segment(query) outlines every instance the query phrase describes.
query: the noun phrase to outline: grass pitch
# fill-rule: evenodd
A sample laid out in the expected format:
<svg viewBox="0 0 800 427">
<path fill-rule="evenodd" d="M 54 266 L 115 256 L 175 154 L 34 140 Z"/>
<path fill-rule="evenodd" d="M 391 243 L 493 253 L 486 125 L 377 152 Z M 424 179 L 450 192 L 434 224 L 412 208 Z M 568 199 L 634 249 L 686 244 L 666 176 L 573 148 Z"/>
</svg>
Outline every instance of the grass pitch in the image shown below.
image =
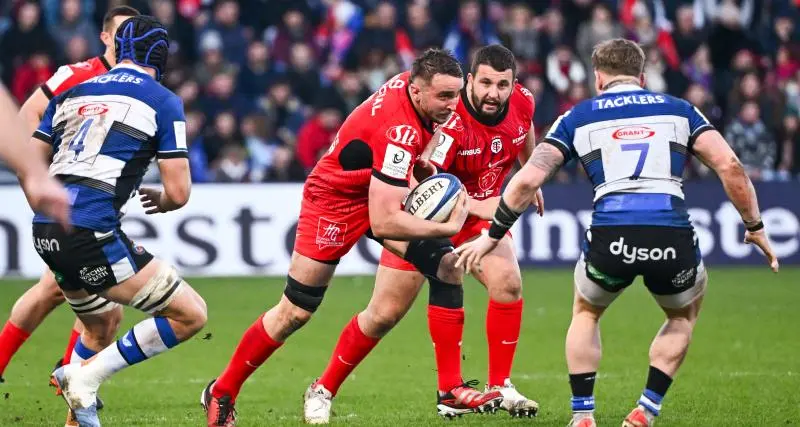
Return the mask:
<svg viewBox="0 0 800 427">
<path fill-rule="evenodd" d="M 761 426 L 800 425 L 800 310 L 800 269 L 786 268 L 775 276 L 766 269 L 710 269 L 711 283 L 689 355 L 665 400 L 659 426 Z M 571 270 L 533 270 L 525 272 L 525 316 L 512 378 L 520 391 L 538 401 L 542 408 L 537 419 L 512 420 L 506 413 L 466 416 L 453 422 L 440 419 L 435 413 L 435 367 L 425 319 L 426 290 L 406 318 L 372 353 L 342 388 L 334 403 L 334 423 L 365 426 L 406 425 L 522 425 L 565 426 L 570 417 L 569 390 L 562 347 L 571 312 Z M 266 308 L 276 302 L 282 290 L 282 278 L 191 279 L 191 284 L 205 297 L 209 307 L 209 324 L 197 337 L 165 354 L 119 373 L 100 389 L 107 406 L 100 418 L 107 426 L 199 426 L 205 424 L 198 398 L 207 381 L 221 372 L 245 328 Z M 343 325 L 369 301 L 373 277 L 336 278 L 315 318 L 291 339 L 246 383 L 237 403 L 240 426 L 300 425 L 302 421 L 302 394 L 309 383 L 322 372 Z M 660 312 L 639 282 L 619 299 L 602 320 L 604 355 L 596 388 L 598 424 L 617 427 L 638 398 L 646 378 L 648 345 L 663 319 Z M 73 318 L 67 307 L 61 307 L 41 326 L 11 362 L 0 390 L 0 426 L 63 426 L 65 405 L 46 385 L 50 368 L 63 351 Z M 465 379 L 486 377 L 485 311 L 487 294 L 471 277 L 465 286 L 467 316 L 463 347 Z M 0 281 L 0 316 L 7 317 L 13 303 L 32 281 Z M 143 317 L 132 310 L 126 310 L 125 330 Z"/>
</svg>

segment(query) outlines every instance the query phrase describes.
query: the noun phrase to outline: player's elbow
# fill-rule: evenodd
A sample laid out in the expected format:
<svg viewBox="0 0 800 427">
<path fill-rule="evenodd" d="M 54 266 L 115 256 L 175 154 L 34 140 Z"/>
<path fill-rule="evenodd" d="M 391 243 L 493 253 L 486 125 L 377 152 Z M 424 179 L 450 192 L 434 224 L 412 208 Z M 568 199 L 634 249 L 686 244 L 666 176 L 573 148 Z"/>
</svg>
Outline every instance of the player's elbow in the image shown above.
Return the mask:
<svg viewBox="0 0 800 427">
<path fill-rule="evenodd" d="M 190 185 L 186 184 L 187 185 L 178 185 L 169 187 L 165 186 L 165 190 L 170 200 L 179 208 L 185 206 L 188 202 L 191 193 L 191 189 Z"/>
<path fill-rule="evenodd" d="M 734 178 L 744 176 L 746 176 L 746 172 L 744 167 L 740 160 L 734 155 L 722 162 L 714 169 L 718 176 L 723 180 L 727 178 Z"/>
<path fill-rule="evenodd" d="M 374 237 L 380 239 L 384 239 L 391 238 L 391 228 L 387 220 L 370 220 L 370 228 Z"/>
</svg>

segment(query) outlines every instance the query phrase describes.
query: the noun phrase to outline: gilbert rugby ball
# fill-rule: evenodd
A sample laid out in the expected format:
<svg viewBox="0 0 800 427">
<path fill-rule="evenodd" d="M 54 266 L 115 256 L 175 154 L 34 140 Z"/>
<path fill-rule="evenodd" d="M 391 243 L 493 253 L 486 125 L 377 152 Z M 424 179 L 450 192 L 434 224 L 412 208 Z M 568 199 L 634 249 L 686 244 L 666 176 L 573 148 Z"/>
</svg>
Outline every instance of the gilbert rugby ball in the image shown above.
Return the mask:
<svg viewBox="0 0 800 427">
<path fill-rule="evenodd" d="M 458 178 L 453 175 L 445 173 L 440 173 L 431 176 L 420 182 L 409 194 L 406 199 L 404 208 L 406 212 L 423 219 L 438 222 L 445 222 L 454 208 L 459 195 L 462 190 L 462 184 Z"/>
</svg>

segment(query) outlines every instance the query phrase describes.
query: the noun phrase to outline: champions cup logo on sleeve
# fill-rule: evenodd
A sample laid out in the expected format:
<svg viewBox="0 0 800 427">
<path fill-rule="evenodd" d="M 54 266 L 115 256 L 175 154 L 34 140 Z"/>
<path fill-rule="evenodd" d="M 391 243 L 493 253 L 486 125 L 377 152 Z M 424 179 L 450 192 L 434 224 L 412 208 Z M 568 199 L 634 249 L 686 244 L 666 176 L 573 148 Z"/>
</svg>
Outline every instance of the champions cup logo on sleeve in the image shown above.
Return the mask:
<svg viewBox="0 0 800 427">
<path fill-rule="evenodd" d="M 343 246 L 348 224 L 344 223 L 336 222 L 320 217 L 318 221 L 318 228 L 317 232 L 316 243 L 321 250 L 324 247 L 332 247 L 330 246 L 338 247 Z"/>
</svg>

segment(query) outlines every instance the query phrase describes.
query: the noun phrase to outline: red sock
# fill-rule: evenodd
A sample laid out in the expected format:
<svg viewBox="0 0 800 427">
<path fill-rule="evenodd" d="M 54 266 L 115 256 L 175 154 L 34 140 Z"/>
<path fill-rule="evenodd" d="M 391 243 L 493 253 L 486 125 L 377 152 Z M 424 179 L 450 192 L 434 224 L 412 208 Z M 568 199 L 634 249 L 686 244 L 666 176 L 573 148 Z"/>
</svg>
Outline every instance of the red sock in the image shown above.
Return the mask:
<svg viewBox="0 0 800 427">
<path fill-rule="evenodd" d="M 336 395 L 340 386 L 355 368 L 369 353 L 377 344 L 380 339 L 366 336 L 361 330 L 358 324 L 357 315 L 345 327 L 342 332 L 329 362 L 318 383 L 322 385 L 334 395 Z"/>
<path fill-rule="evenodd" d="M 271 354 L 283 344 L 272 339 L 265 331 L 262 321 L 263 314 L 246 330 L 229 363 L 222 374 L 213 385 L 212 396 L 219 398 L 225 395 L 229 395 L 235 401 L 244 382 L 258 367 L 266 361 Z"/>
<path fill-rule="evenodd" d="M 489 369 L 488 374 L 488 386 L 494 386 L 503 385 L 505 380 L 509 378 L 520 332 L 523 308 L 523 299 L 510 303 L 500 303 L 490 299 L 487 312 L 486 327 L 488 346 Z"/>
<path fill-rule="evenodd" d="M 438 391 L 446 392 L 463 383 L 461 372 L 461 346 L 464 324 L 464 308 L 452 309 L 438 306 L 428 305 L 428 324 L 430 333 L 434 346 L 438 377 Z"/>
<path fill-rule="evenodd" d="M 11 323 L 8 320 L 0 333 L 0 374 L 1 376 L 13 356 L 27 339 L 30 337 L 30 333 L 27 332 Z"/>
<path fill-rule="evenodd" d="M 77 342 L 81 335 L 79 331 L 72 329 L 69 341 L 66 348 L 65 353 L 62 359 L 63 366 L 70 363 L 73 350 Z"/>
</svg>

